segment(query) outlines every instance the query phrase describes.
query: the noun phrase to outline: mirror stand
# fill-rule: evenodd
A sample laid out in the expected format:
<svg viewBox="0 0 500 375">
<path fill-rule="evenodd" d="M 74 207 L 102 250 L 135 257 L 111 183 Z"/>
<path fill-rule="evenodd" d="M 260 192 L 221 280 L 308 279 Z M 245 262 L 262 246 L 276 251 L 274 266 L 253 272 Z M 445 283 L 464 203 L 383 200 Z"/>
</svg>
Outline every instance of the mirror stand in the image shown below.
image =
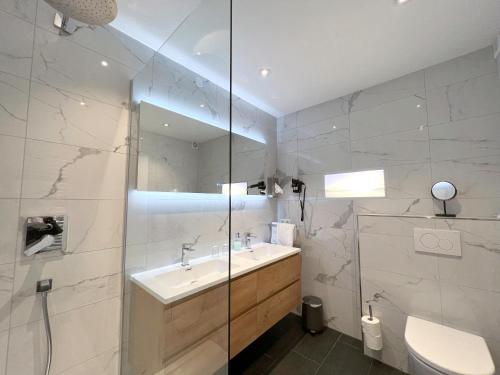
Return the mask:
<svg viewBox="0 0 500 375">
<path fill-rule="evenodd" d="M 435 216 L 442 217 L 456 217 L 456 214 L 448 214 L 447 212 L 447 208 L 446 201 L 442 201 L 443 203 L 443 209 L 444 213 L 439 214 L 435 214 Z"/>
</svg>

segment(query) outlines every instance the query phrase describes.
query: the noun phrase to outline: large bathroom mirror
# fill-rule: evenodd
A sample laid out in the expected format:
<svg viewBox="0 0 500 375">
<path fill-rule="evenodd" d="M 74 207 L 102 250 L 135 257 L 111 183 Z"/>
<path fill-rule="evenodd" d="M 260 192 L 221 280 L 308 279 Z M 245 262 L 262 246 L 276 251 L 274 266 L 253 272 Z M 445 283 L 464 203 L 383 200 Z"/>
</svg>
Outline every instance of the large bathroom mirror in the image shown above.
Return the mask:
<svg viewBox="0 0 500 375">
<path fill-rule="evenodd" d="M 221 194 L 228 192 L 229 172 L 227 157 L 229 153 L 229 131 L 146 102 L 142 100 L 139 111 L 139 156 L 137 166 L 137 189 L 143 191 Z M 232 181 L 232 192 L 241 195 L 262 195 L 262 189 L 250 187 L 265 179 L 265 143 L 232 133 L 233 165 L 239 167 L 233 168 Z"/>
</svg>

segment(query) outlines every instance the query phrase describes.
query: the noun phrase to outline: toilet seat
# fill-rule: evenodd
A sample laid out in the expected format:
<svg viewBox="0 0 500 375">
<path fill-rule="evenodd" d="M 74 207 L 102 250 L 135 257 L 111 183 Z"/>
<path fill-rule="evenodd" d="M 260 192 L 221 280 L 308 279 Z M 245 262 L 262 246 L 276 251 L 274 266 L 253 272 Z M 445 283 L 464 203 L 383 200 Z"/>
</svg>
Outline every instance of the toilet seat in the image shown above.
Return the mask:
<svg viewBox="0 0 500 375">
<path fill-rule="evenodd" d="M 407 320 L 405 332 L 405 342 L 410 353 L 424 363 L 433 368 L 447 375 L 493 375 L 496 371 L 489 351 L 485 341 L 482 337 L 424 320 L 409 316 Z"/>
</svg>

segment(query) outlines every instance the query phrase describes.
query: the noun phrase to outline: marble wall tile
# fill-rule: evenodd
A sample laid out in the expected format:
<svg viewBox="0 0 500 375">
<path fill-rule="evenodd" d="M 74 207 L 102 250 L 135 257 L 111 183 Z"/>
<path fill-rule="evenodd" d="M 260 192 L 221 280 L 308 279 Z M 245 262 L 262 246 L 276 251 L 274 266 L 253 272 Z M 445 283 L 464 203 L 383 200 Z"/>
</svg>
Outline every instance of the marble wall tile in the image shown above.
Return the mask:
<svg viewBox="0 0 500 375">
<path fill-rule="evenodd" d="M 32 59 L 33 32 L 34 26 L 31 24 L 1 11 L 0 12 L 0 71 L 18 76 L 24 78 L 29 78 L 31 69 Z M 15 34 L 15 38 L 11 37 Z"/>
<path fill-rule="evenodd" d="M 429 197 L 429 191 L 431 184 L 431 172 L 430 163 L 424 163 L 420 164 L 413 164 L 390 166 L 384 167 L 385 175 L 385 185 L 386 197 L 391 199 L 420 198 Z"/>
<path fill-rule="evenodd" d="M 19 200 L 15 199 L 0 199 L 0 211 L 2 214 L 2 225 L 0 228 L 0 264 L 13 263 L 15 259 L 17 235 L 19 222 Z"/>
<path fill-rule="evenodd" d="M 440 181 L 444 180 L 451 181 L 457 186 L 458 194 L 458 199 L 463 198 L 485 198 L 500 197 L 500 165 L 498 156 L 490 156 L 486 157 L 463 159 L 457 159 L 446 161 L 432 162 L 432 177 L 433 181 Z"/>
<path fill-rule="evenodd" d="M 361 268 L 371 268 L 382 271 L 399 273 L 405 275 L 435 280 L 439 280 L 438 265 L 438 258 L 421 253 L 417 253 L 414 248 L 414 241 L 413 236 L 408 236 L 389 235 L 365 233 L 359 233 L 359 245 L 363 250 L 360 254 L 360 258 Z"/>
<path fill-rule="evenodd" d="M 154 59 L 152 82 L 148 95 L 156 102 L 176 111 L 218 126 L 227 129 L 229 128 L 229 93 L 208 80 L 196 74 L 184 67 L 161 55 L 155 54 Z M 246 121 L 240 124 L 241 119 L 245 119 L 248 112 L 240 106 L 233 106 L 235 118 L 233 120 L 233 131 L 246 132 Z"/>
<path fill-rule="evenodd" d="M 127 107 L 110 105 L 87 97 L 62 90 L 49 85 L 33 82 L 31 86 L 27 137 L 33 139 L 110 151 L 123 153 L 127 152 L 129 117 Z"/>
<path fill-rule="evenodd" d="M 438 229 L 446 229 L 457 230 L 461 232 L 462 254 L 461 258 L 451 257 L 443 257 L 439 258 L 439 267 L 441 280 L 460 286 L 476 288 L 492 291 L 500 292 L 500 221 L 447 220 L 445 221 L 438 221 L 436 225 Z"/>
<path fill-rule="evenodd" d="M 432 198 L 411 198 L 401 199 L 379 198 L 364 198 L 355 200 L 354 207 L 356 214 L 389 214 L 410 215 L 414 214 L 427 215 L 433 211 L 434 207 L 434 203 Z"/>
<path fill-rule="evenodd" d="M 65 39 L 79 44 L 83 47 L 92 50 L 117 62 L 127 66 L 138 72 L 142 69 L 149 59 L 153 57 L 154 51 L 145 45 L 137 41 L 117 30 L 110 25 L 102 26 L 93 26 L 84 24 L 78 21 L 73 20 L 77 28 L 73 33 L 64 37 Z M 56 10 L 49 5 L 44 1 L 39 1 L 37 13 L 37 26 L 55 34 L 59 34 L 59 30 L 53 26 L 53 21 Z"/>
<path fill-rule="evenodd" d="M 493 47 L 488 47 L 457 58 L 425 69 L 425 80 L 427 89 L 432 89 L 444 86 L 489 74 L 496 73 L 497 69 L 493 55 Z"/>
<path fill-rule="evenodd" d="M 353 252 L 353 242 L 354 236 L 353 231 L 345 231 L 337 230 L 332 232 L 329 236 L 325 235 L 321 238 L 303 239 L 299 239 L 302 250 L 302 272 L 305 277 L 312 277 L 315 282 L 329 286 L 355 291 L 357 285 L 354 279 L 355 266 Z M 321 294 L 320 297 L 325 298 Z"/>
<path fill-rule="evenodd" d="M 59 35 L 37 28 L 35 39 L 32 78 L 36 81 L 63 90 L 116 106 L 122 106 L 129 102 L 130 81 L 135 74 L 134 70 L 118 62 L 108 61 L 108 66 L 104 68 L 101 64 L 103 56 L 69 41 Z"/>
<path fill-rule="evenodd" d="M 500 325 L 498 318 L 500 311 L 500 293 L 470 288 L 463 286 L 459 286 L 453 283 L 443 282 L 441 286 L 443 317 L 443 322 L 448 325 L 458 329 L 477 334 L 481 336 L 496 339 L 500 336 Z"/>
<path fill-rule="evenodd" d="M 297 112 L 296 125 L 298 127 L 303 127 L 301 126 L 312 124 L 319 121 L 330 119 L 336 117 L 342 116 L 347 114 L 349 109 L 349 102 L 344 98 L 339 98 L 334 100 L 319 104 L 302 110 Z M 293 127 L 289 120 L 291 116 L 286 118 L 286 123 L 290 125 L 284 127 Z"/>
<path fill-rule="evenodd" d="M 369 303 L 382 308 L 398 311 L 403 314 L 416 316 L 439 322 L 441 321 L 441 304 L 439 282 L 435 280 L 378 270 L 374 268 L 361 266 L 361 281 L 362 299 L 364 303 Z"/>
<path fill-rule="evenodd" d="M 35 22 L 35 17 L 36 7 L 37 1 L 25 0 L 5 0 L 0 3 L 0 10 L 1 10 L 24 20 L 31 23 Z"/>
<path fill-rule="evenodd" d="M 297 112 L 283 116 L 278 119 L 277 120 L 277 128 L 278 132 L 284 131 L 284 130 L 296 128 L 298 126 L 297 119 Z"/>
<path fill-rule="evenodd" d="M 124 208 L 124 201 L 119 199 L 115 200 L 52 200 L 24 199 L 21 203 L 20 215 L 24 223 L 25 217 L 52 214 L 62 214 L 67 216 L 68 222 L 67 253 L 78 253 L 113 248 L 118 248 L 122 246 L 123 236 L 123 220 L 121 220 Z M 24 228 L 19 228 L 18 237 L 18 249 L 17 253 L 19 259 L 26 259 L 22 255 L 22 249 L 24 234 Z M 48 254 L 40 254 L 39 256 L 44 259 L 51 256 Z"/>
<path fill-rule="evenodd" d="M 110 349 L 118 347 L 119 341 L 120 309 L 120 298 L 114 298 L 53 316 L 51 320 L 54 347 L 52 369 L 53 373 L 60 373 L 81 363 L 85 362 Z M 11 329 L 8 356 L 8 363 L 7 374 L 18 374 L 35 375 L 41 372 L 45 362 L 45 337 L 43 331 L 43 323 L 39 321 Z"/>
<path fill-rule="evenodd" d="M 429 161 L 429 149 L 427 131 L 411 130 L 357 141 L 352 141 L 351 146 L 352 166 L 354 170 L 370 169 L 396 165 L 422 163 Z"/>
<path fill-rule="evenodd" d="M 28 140 L 26 147 L 25 163 L 23 176 L 24 182 L 22 196 L 26 198 L 75 199 L 121 199 L 124 195 L 126 160 L 126 154 L 112 153 L 89 148 L 69 146 L 45 142 Z"/>
<path fill-rule="evenodd" d="M 70 368 L 60 373 L 62 375 L 92 375 L 96 374 L 105 375 L 114 375 L 118 374 L 120 369 L 119 364 L 120 353 L 118 348 L 113 348 L 83 363 Z"/>
<path fill-rule="evenodd" d="M 439 161 L 461 159 L 489 156 L 500 156 L 500 113 L 491 115 L 453 122 L 448 123 L 437 126 L 430 127 L 429 132 L 432 161 Z"/>
<path fill-rule="evenodd" d="M 11 294 L 14 281 L 14 264 L 7 264 L 3 265 L 0 265 L 0 331 L 4 331 L 8 329 L 9 325 L 11 310 Z M 2 362 L 0 359 L 0 369 Z"/>
<path fill-rule="evenodd" d="M 0 134 L 23 137 L 26 133 L 26 125 L 28 104 L 29 82 L 26 80 L 12 75 L 0 72 Z"/>
<path fill-rule="evenodd" d="M 378 234 L 390 236 L 398 236 L 413 237 L 415 227 L 424 228 L 436 228 L 436 222 L 432 220 L 401 216 L 388 216 L 384 217 L 378 216 L 363 216 L 361 213 L 358 217 L 358 223 L 357 227 L 360 235 L 369 234 Z"/>
<path fill-rule="evenodd" d="M 2 172 L 2 177 L 0 180 L 0 198 L 17 198 L 20 196 L 22 177 L 23 157 L 25 146 L 25 140 L 21 138 L 0 135 L 0 169 Z"/>
<path fill-rule="evenodd" d="M 455 204 L 450 207 L 461 216 L 468 217 L 496 218 L 500 211 L 500 198 L 491 197 L 485 198 L 462 198 L 453 203 Z M 442 206 L 438 209 L 442 210 Z"/>
<path fill-rule="evenodd" d="M 496 72 L 489 74 L 441 87 L 427 92 L 429 119 L 429 125 L 433 125 L 487 115 L 499 112 L 500 104 L 500 78 Z"/>
<path fill-rule="evenodd" d="M 324 146 L 306 150 L 302 150 L 298 152 L 298 170 L 300 174 L 311 174 L 344 172 L 350 170 L 351 166 L 351 160 L 349 152 L 349 143 L 346 142 Z"/>
<path fill-rule="evenodd" d="M 349 117 L 350 121 L 350 137 L 353 141 L 357 140 L 396 132 L 416 130 L 427 125 L 427 115 L 425 98 L 422 94 L 409 97 L 366 109 L 351 113 Z"/>
<path fill-rule="evenodd" d="M 349 116 L 341 116 L 333 119 L 329 119 L 317 122 L 310 125 L 301 127 L 296 129 L 299 151 L 313 149 L 328 145 L 332 145 L 349 141 Z"/>
<path fill-rule="evenodd" d="M 353 112 L 373 107 L 400 99 L 412 96 L 422 96 L 425 89 L 424 80 L 424 75 L 423 71 L 419 71 L 395 79 L 354 93 L 346 98 L 349 100 L 350 112 Z"/>
<path fill-rule="evenodd" d="M 147 230 L 148 214 L 148 193 L 135 190 L 129 190 L 128 194 L 127 205 L 126 235 L 126 241 L 127 245 L 139 244 L 143 244 L 147 243 Z"/>
<path fill-rule="evenodd" d="M 49 303 L 50 314 L 55 315 L 107 299 L 120 296 L 121 292 L 121 263 L 122 248 L 103 250 L 63 256 L 49 259 L 29 261 L 21 261 L 17 263 L 13 293 L 11 327 L 18 326 L 42 319 L 41 302 L 40 297 L 35 294 L 34 287 L 37 281 L 55 276 Z"/>
<path fill-rule="evenodd" d="M 7 352 L 8 346 L 9 332 L 10 331 L 6 330 L 4 331 L 0 331 L 0 375 L 5 375 L 6 373 Z"/>
</svg>

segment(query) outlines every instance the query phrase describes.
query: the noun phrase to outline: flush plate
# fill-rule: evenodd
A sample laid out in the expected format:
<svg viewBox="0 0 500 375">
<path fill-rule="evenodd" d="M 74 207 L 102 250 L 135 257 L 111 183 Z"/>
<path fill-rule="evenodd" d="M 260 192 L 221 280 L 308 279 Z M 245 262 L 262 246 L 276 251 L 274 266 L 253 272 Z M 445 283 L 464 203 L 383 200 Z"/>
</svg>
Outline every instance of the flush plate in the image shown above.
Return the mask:
<svg viewBox="0 0 500 375">
<path fill-rule="evenodd" d="M 460 257 L 462 255 L 461 246 L 460 231 L 444 230 L 439 230 L 424 228 L 414 228 L 414 241 L 415 251 L 420 252 L 431 253 L 452 256 L 456 256 Z"/>
</svg>

